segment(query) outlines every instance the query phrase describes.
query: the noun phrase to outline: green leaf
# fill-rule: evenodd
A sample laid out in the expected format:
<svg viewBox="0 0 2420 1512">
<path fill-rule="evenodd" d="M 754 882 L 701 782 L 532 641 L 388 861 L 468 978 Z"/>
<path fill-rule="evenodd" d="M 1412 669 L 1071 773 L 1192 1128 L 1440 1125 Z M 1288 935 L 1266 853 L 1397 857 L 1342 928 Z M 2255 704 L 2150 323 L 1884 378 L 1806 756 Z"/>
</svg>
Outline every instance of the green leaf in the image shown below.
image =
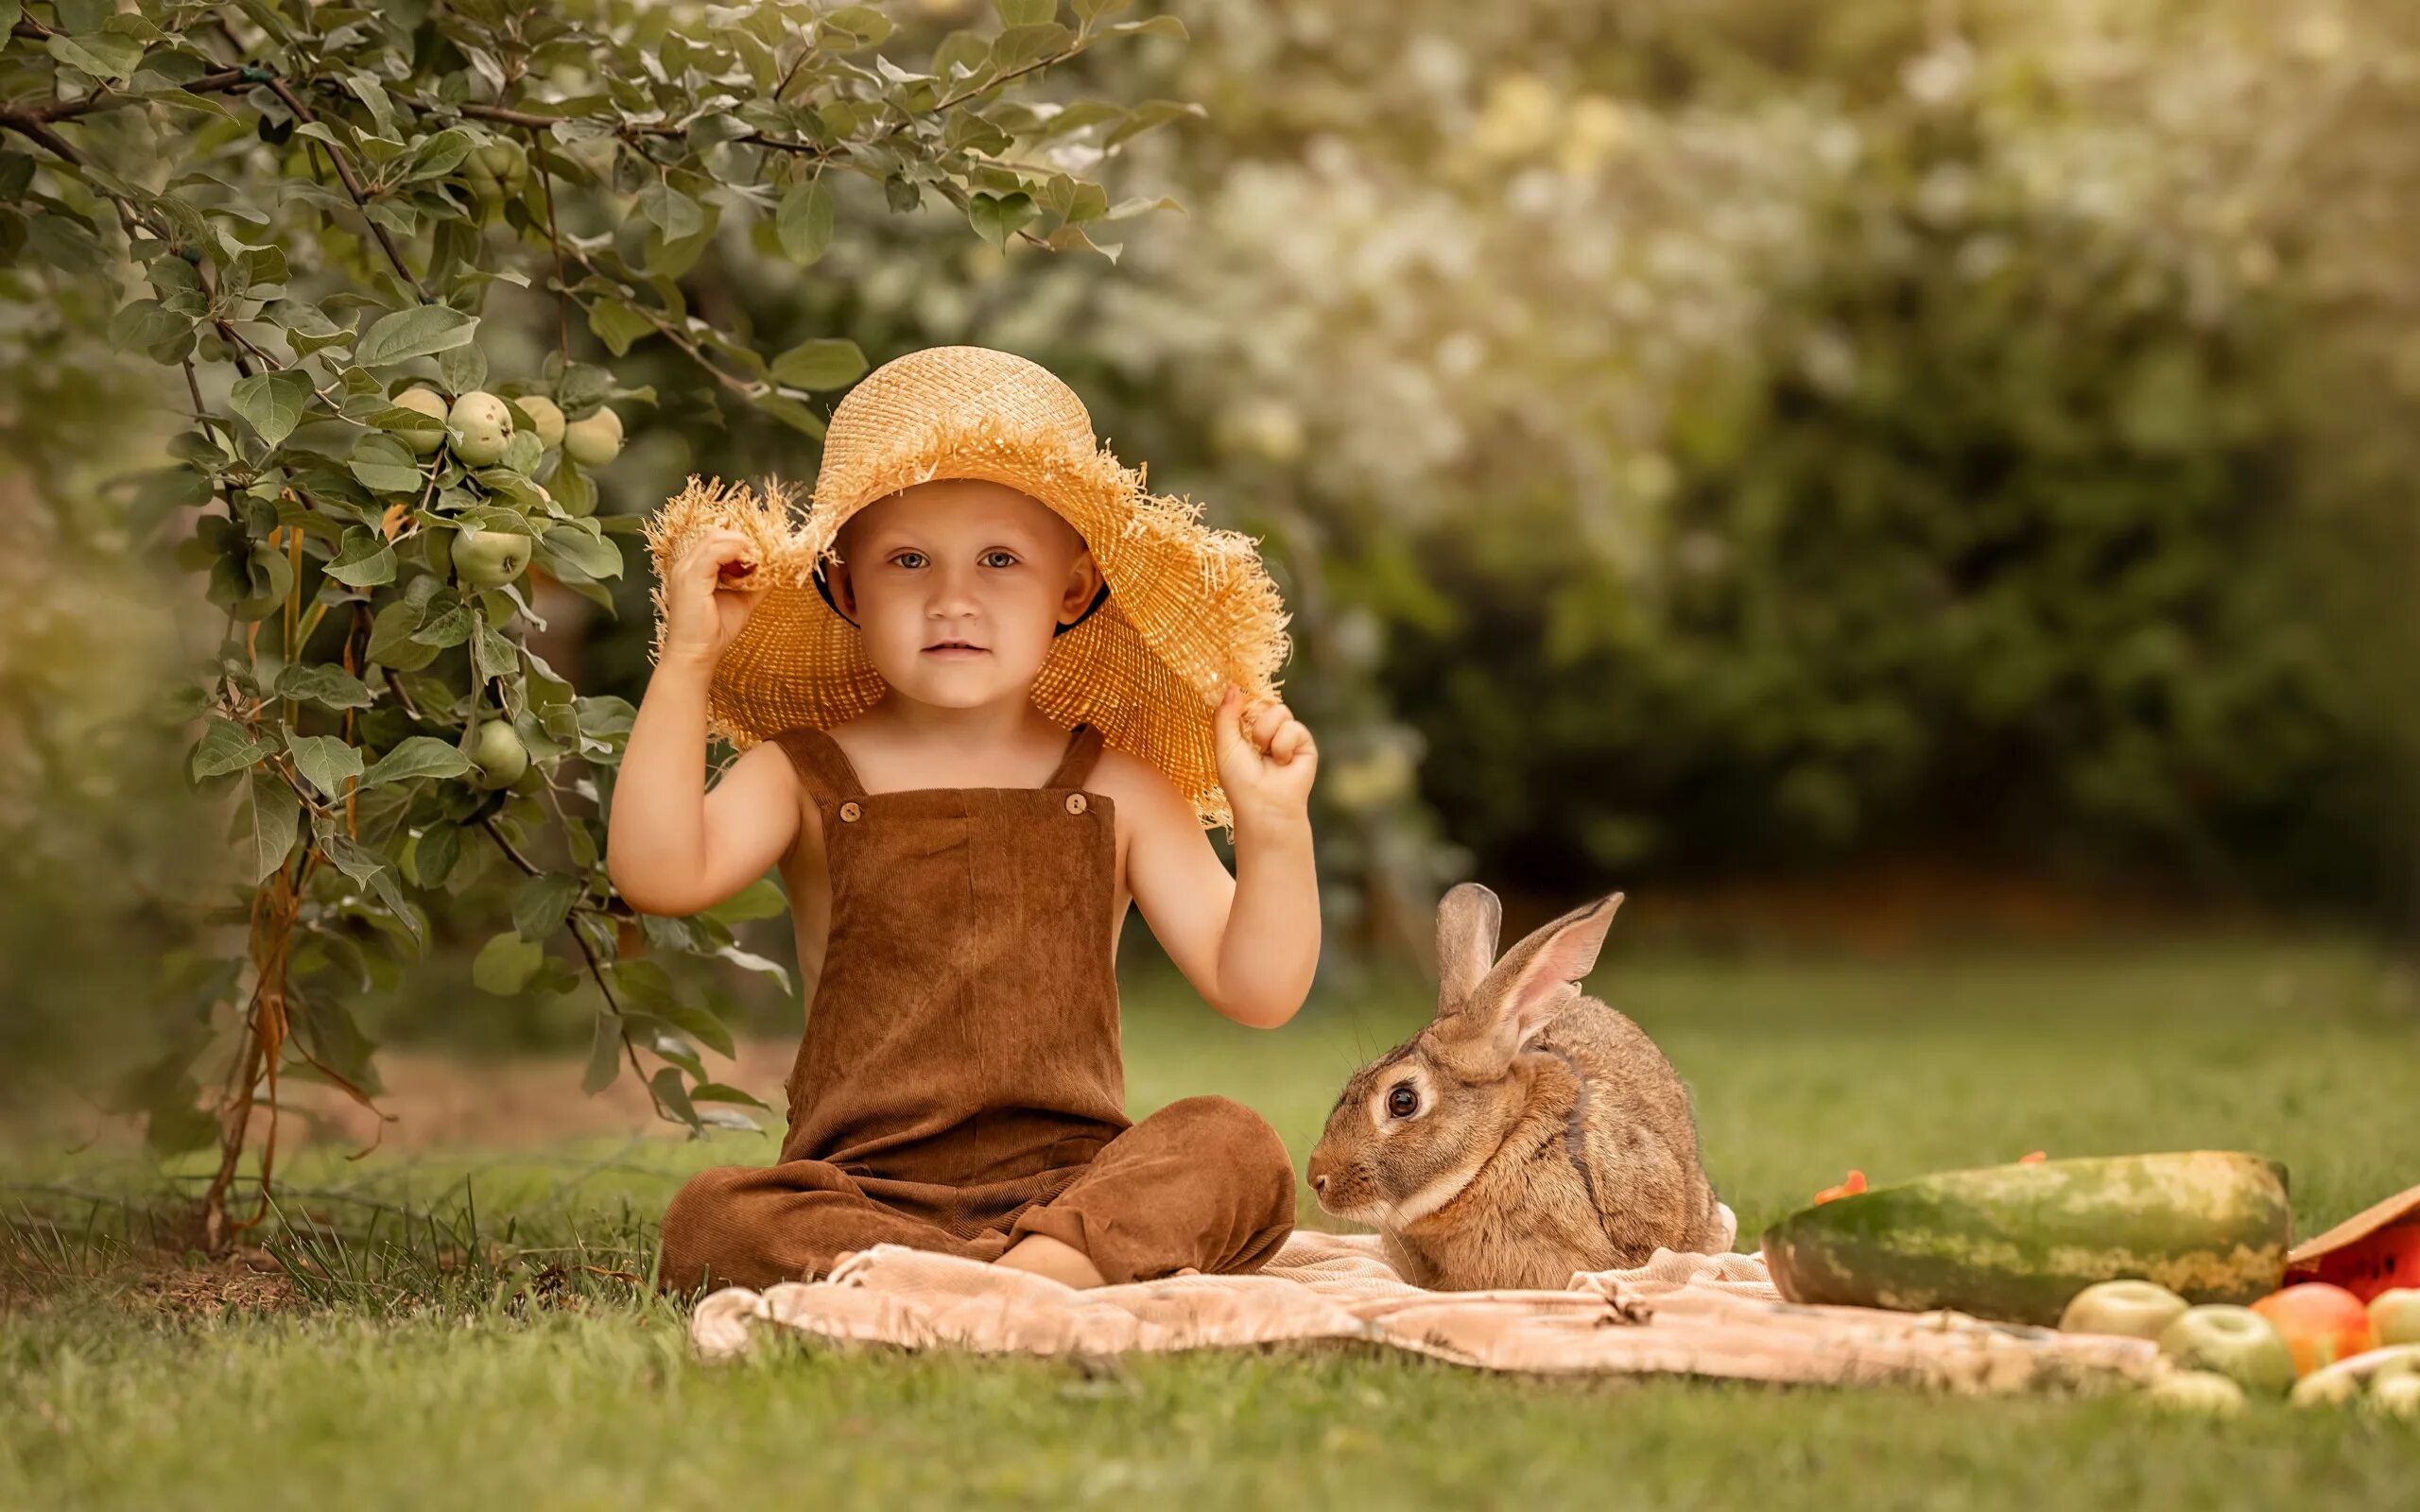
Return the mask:
<svg viewBox="0 0 2420 1512">
<path fill-rule="evenodd" d="M 616 357 L 625 355 L 632 342 L 656 331 L 655 323 L 627 301 L 613 297 L 599 297 L 587 303 L 587 316 L 591 329 Z"/>
<path fill-rule="evenodd" d="M 132 301 L 115 313 L 111 323 L 108 338 L 112 348 L 121 351 L 145 349 L 191 334 L 193 324 L 191 318 L 167 310 L 157 298 Z"/>
<path fill-rule="evenodd" d="M 273 749 L 236 722 L 213 714 L 190 759 L 191 774 L 196 780 L 246 769 Z"/>
<path fill-rule="evenodd" d="M 307 375 L 293 369 L 281 369 L 238 379 L 231 388 L 231 404 L 237 414 L 250 422 L 271 446 L 279 445 L 292 433 L 317 395 Z"/>
<path fill-rule="evenodd" d="M 363 765 L 360 749 L 337 736 L 320 735 L 289 738 L 289 752 L 298 770 L 322 793 L 333 799 L 341 796 L 345 780 L 362 775 Z"/>
<path fill-rule="evenodd" d="M 593 578 L 607 579 L 618 577 L 623 571 L 624 560 L 620 548 L 593 529 L 570 524 L 559 524 L 549 528 L 543 538 L 547 550 Z"/>
<path fill-rule="evenodd" d="M 512 910 L 516 928 L 522 938 L 541 943 L 562 926 L 573 905 L 586 890 L 583 879 L 562 874 L 544 874 L 527 878 L 517 890 Z"/>
<path fill-rule="evenodd" d="M 607 1010 L 597 1014 L 592 1031 L 592 1043 L 581 1083 L 583 1092 L 593 1095 L 610 1086 L 617 1076 L 621 1068 L 623 1048 L 618 1016 Z"/>
<path fill-rule="evenodd" d="M 347 528 L 338 555 L 323 568 L 324 575 L 350 587 L 368 588 L 393 582 L 398 563 L 392 545 L 377 531 L 361 525 Z"/>
<path fill-rule="evenodd" d="M 488 374 L 488 364 L 485 352 L 477 346 L 465 344 L 440 352 L 437 357 L 441 380 L 446 390 L 458 394 L 483 387 Z"/>
<path fill-rule="evenodd" d="M 697 918 L 729 926 L 759 919 L 778 916 L 786 911 L 788 904 L 780 887 L 769 878 L 760 877 L 731 898 L 698 914 Z"/>
<path fill-rule="evenodd" d="M 364 487 L 380 493 L 411 493 L 420 491 L 427 480 L 421 462 L 404 442 L 389 433 L 375 432 L 364 434 L 354 444 L 348 465 L 352 473 Z"/>
<path fill-rule="evenodd" d="M 835 204 L 833 193 L 818 179 L 796 184 L 786 193 L 776 213 L 775 227 L 784 253 L 800 266 L 810 266 L 822 256 L 834 236 Z"/>
<path fill-rule="evenodd" d="M 659 963 L 646 959 L 623 959 L 606 968 L 605 973 L 611 982 L 623 1007 L 633 1007 L 653 1013 L 660 1013 L 674 1003 L 675 995 L 670 976 Z"/>
<path fill-rule="evenodd" d="M 979 236 L 995 247 L 1004 247 L 1005 240 L 1041 214 L 1030 195 L 1020 191 L 1004 197 L 980 192 L 972 198 L 969 206 L 969 220 Z"/>
<path fill-rule="evenodd" d="M 704 215 L 698 202 L 666 181 L 660 181 L 643 188 L 638 197 L 638 204 L 641 212 L 648 221 L 658 227 L 668 242 L 691 235 L 704 228 Z"/>
<path fill-rule="evenodd" d="M 734 944 L 723 946 L 714 952 L 717 958 L 726 960 L 745 970 L 769 976 L 786 993 L 788 988 L 788 972 L 777 962 L 744 950 Z"/>
<path fill-rule="evenodd" d="M 389 314 L 372 324 L 354 349 L 355 361 L 366 367 L 391 365 L 467 345 L 474 339 L 478 318 L 444 305 L 422 305 Z"/>
<path fill-rule="evenodd" d="M 247 885 L 256 885 L 281 866 L 291 849 L 298 831 L 300 799 L 287 783 L 274 775 L 255 769 L 249 783 L 237 824 L 248 838 L 247 851 L 249 875 L 242 878 Z"/>
<path fill-rule="evenodd" d="M 714 1101 L 748 1105 L 770 1110 L 769 1105 L 747 1091 L 728 1085 L 716 1082 L 701 1082 L 689 1090 L 693 1102 Z"/>
<path fill-rule="evenodd" d="M 371 691 L 360 679 L 339 667 L 316 663 L 289 663 L 279 673 L 274 689 L 279 696 L 311 701 L 337 711 L 370 707 L 373 700 Z"/>
<path fill-rule="evenodd" d="M 95 77 L 124 85 L 144 58 L 144 45 L 132 37 L 108 32 L 93 32 L 81 36 L 51 35 L 44 42 L 49 54 L 57 60 Z"/>
<path fill-rule="evenodd" d="M 317 843 L 322 853 L 347 876 L 356 882 L 369 882 L 386 864 L 378 854 L 335 828 L 331 820 L 328 827 L 317 834 Z"/>
<path fill-rule="evenodd" d="M 672 1066 L 666 1066 L 659 1069 L 648 1081 L 659 1104 L 683 1122 L 695 1125 L 700 1120 L 689 1099 L 679 1070 Z"/>
<path fill-rule="evenodd" d="M 462 826 L 441 822 L 431 824 L 411 842 L 407 854 L 408 871 L 418 885 L 432 888 L 444 885 L 460 854 Z"/>
<path fill-rule="evenodd" d="M 457 603 L 431 618 L 410 635 L 411 641 L 443 650 L 461 644 L 471 637 L 475 617 L 474 611 L 462 604 Z"/>
<path fill-rule="evenodd" d="M 1057 0 L 994 0 L 994 7 L 1004 26 L 1008 28 L 1050 23 L 1057 13 Z"/>
<path fill-rule="evenodd" d="M 470 760 L 456 745 L 431 736 L 414 735 L 403 739 L 364 774 L 360 786 L 365 789 L 389 783 L 427 778 L 449 778 L 463 775 L 471 769 Z"/>
<path fill-rule="evenodd" d="M 1107 29 L 1110 35 L 1153 36 L 1167 36 L 1189 41 L 1189 33 L 1180 19 L 1174 15 L 1161 14 L 1142 21 L 1115 24 Z"/>
<path fill-rule="evenodd" d="M 340 995 L 315 991 L 307 994 L 289 991 L 287 999 L 289 1017 L 298 1041 L 319 1062 L 369 1093 L 381 1091 L 372 1057 L 376 1045 L 361 1031 L 349 1005 Z"/>
<path fill-rule="evenodd" d="M 1046 23 L 1018 26 L 1005 29 L 993 43 L 993 59 L 1003 73 L 1025 67 L 1041 60 L 1065 51 L 1074 40 L 1074 33 L 1062 24 Z"/>
<path fill-rule="evenodd" d="M 1185 116 L 1206 116 L 1206 110 L 1198 103 L 1164 99 L 1147 101 L 1132 108 L 1125 120 L 1103 138 L 1103 149 L 1113 148 L 1124 142 L 1167 123 Z M 1173 17 L 1154 18 L 1174 21 Z"/>
<path fill-rule="evenodd" d="M 367 655 L 370 662 L 399 671 L 413 671 L 424 667 L 438 656 L 441 648 L 412 639 L 421 623 L 422 607 L 400 601 L 387 605 L 374 616 Z"/>
<path fill-rule="evenodd" d="M 856 39 L 856 46 L 835 46 L 836 51 L 850 51 L 861 46 L 877 44 L 888 38 L 894 26 L 888 16 L 873 6 L 860 4 L 842 7 L 821 18 L 821 27 L 847 33 Z"/>
<path fill-rule="evenodd" d="M 867 369 L 867 360 L 856 341 L 844 338 L 815 338 L 790 348 L 773 359 L 769 367 L 775 378 L 784 383 L 806 389 L 827 389 L 842 387 L 861 376 Z"/>
<path fill-rule="evenodd" d="M 528 941 L 515 932 L 497 933 L 485 943 L 474 960 L 472 974 L 475 985 L 483 990 L 502 997 L 520 994 L 545 956 L 544 945 Z"/>
<path fill-rule="evenodd" d="M 728 1027 L 707 1008 L 693 1003 L 676 1002 L 655 1010 L 696 1039 L 726 1057 L 734 1056 L 734 1040 Z"/>
</svg>

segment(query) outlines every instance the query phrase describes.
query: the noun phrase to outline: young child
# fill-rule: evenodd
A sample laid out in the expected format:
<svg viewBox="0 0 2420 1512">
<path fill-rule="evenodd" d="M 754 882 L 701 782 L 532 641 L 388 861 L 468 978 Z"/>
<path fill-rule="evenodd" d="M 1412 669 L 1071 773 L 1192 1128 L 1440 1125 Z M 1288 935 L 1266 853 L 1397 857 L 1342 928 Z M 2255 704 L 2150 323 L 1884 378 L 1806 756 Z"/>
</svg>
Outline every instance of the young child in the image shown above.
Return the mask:
<svg viewBox="0 0 2420 1512">
<path fill-rule="evenodd" d="M 1248 537 L 1208 528 L 1099 446 L 1079 398 L 1039 365 L 989 348 L 938 347 L 901 356 L 867 376 L 835 409 L 809 512 L 691 482 L 648 526 L 658 576 L 655 666 L 611 799 L 608 874 L 632 907 L 675 916 L 709 908 L 779 865 L 792 908 L 807 1014 L 777 1164 L 704 1170 L 679 1192 L 663 1219 L 660 1285 L 674 1292 L 805 1278 L 874 1243 L 902 1244 L 1021 1268 L 1078 1286 L 1260 1267 L 1291 1232 L 1295 1186 L 1288 1152 L 1261 1117 L 1222 1097 L 1188 1097 L 1134 1125 L 1125 1117 L 1114 951 L 1131 901 L 1190 982 L 1226 1017 L 1268 1028 L 1290 1019 L 1308 991 L 1321 935 L 1306 801 L 1317 761 L 1311 735 L 1270 692 L 1287 645 L 1277 593 Z M 703 791 L 709 730 L 744 748 L 719 783 Z M 1204 831 L 1231 823 L 1237 868 L 1230 877 Z"/>
</svg>

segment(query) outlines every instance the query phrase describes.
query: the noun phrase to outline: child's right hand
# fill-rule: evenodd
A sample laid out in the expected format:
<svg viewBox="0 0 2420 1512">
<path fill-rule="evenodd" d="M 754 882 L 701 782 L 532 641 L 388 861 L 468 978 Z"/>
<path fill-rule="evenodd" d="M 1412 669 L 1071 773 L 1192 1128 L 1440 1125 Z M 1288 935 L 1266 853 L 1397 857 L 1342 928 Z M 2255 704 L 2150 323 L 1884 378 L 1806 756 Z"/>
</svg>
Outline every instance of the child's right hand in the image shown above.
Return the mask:
<svg viewBox="0 0 2420 1512">
<path fill-rule="evenodd" d="M 680 552 L 666 578 L 666 626 L 659 662 L 681 661 L 709 671 L 742 629 L 764 594 L 761 587 L 747 586 L 755 569 L 751 540 L 736 530 L 721 527 L 701 533 Z"/>
</svg>

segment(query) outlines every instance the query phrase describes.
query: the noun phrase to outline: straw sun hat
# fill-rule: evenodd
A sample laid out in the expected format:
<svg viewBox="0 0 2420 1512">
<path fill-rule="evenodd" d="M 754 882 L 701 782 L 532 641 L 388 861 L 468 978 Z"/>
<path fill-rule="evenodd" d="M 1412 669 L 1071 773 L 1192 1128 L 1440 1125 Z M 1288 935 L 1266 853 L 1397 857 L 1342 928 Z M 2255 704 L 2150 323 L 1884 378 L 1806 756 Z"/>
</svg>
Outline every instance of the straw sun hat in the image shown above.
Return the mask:
<svg viewBox="0 0 2420 1512">
<path fill-rule="evenodd" d="M 744 484 L 700 483 L 696 473 L 644 526 L 656 575 L 652 662 L 660 657 L 666 634 L 664 576 L 697 532 L 728 526 L 752 540 L 762 600 L 713 672 L 708 696 L 708 730 L 743 748 L 798 724 L 827 728 L 864 713 L 886 691 L 855 627 L 832 606 L 821 573 L 839 526 L 855 512 L 906 487 L 933 479 L 984 478 L 1016 488 L 1062 514 L 1088 543 L 1107 586 L 1090 612 L 1057 636 L 1031 693 L 1034 705 L 1062 725 L 1093 724 L 1109 746 L 1150 764 L 1188 798 L 1204 826 L 1233 823 L 1216 766 L 1212 713 L 1222 684 L 1233 680 L 1249 697 L 1274 693 L 1273 674 L 1289 650 L 1283 606 L 1251 537 L 1202 524 L 1195 503 L 1147 491 L 1144 468 L 1128 469 L 1096 439 L 1088 411 L 1067 386 L 1034 361 L 976 346 L 939 346 L 907 353 L 868 373 L 834 409 L 810 505 L 801 509 L 779 480 L 769 480 L 765 497 Z"/>
</svg>

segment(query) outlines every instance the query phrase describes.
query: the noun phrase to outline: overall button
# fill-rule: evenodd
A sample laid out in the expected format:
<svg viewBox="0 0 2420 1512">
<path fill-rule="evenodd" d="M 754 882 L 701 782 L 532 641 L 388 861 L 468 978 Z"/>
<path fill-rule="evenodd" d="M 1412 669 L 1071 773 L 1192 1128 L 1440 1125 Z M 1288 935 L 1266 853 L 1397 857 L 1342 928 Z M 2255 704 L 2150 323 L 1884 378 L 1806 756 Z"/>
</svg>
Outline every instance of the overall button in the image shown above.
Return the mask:
<svg viewBox="0 0 2420 1512">
<path fill-rule="evenodd" d="M 1065 800 L 1065 809 L 1071 814 L 1081 815 L 1086 809 L 1089 803 L 1086 795 L 1080 791 L 1069 793 Z"/>
<path fill-rule="evenodd" d="M 862 816 L 861 806 L 853 800 L 844 802 L 839 807 L 839 816 L 844 822 L 856 823 Z"/>
</svg>

